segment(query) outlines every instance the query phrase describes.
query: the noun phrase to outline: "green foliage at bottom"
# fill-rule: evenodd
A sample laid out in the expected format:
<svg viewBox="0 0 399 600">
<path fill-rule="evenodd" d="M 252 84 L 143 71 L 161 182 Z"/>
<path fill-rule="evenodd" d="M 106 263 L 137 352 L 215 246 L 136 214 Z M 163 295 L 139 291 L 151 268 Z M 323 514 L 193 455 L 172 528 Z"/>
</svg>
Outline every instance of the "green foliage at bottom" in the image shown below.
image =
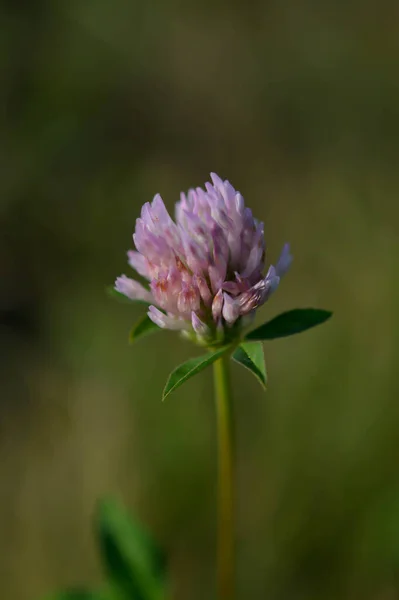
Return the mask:
<svg viewBox="0 0 399 600">
<path fill-rule="evenodd" d="M 130 516 L 122 507 L 112 500 L 105 500 L 100 502 L 95 519 L 95 529 L 100 551 L 103 566 L 107 579 L 104 589 L 98 591 L 85 589 L 80 587 L 59 592 L 51 596 L 46 600 L 161 600 L 165 599 L 166 575 L 166 563 L 165 556 L 142 526 Z"/>
</svg>

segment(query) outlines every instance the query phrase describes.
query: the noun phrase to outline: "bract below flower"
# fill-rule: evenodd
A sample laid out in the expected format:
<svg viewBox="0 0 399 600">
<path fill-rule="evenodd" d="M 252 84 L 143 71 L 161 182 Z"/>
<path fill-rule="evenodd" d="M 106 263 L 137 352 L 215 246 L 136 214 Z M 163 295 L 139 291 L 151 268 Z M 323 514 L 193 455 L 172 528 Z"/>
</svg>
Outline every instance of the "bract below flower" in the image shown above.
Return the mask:
<svg viewBox="0 0 399 600">
<path fill-rule="evenodd" d="M 257 310 L 278 287 L 281 278 L 289 268 L 292 259 L 288 244 L 284 245 L 281 255 L 275 267 L 270 266 L 265 276 L 265 245 L 263 224 L 254 218 L 250 209 L 246 207 L 242 196 L 227 180 L 223 181 L 215 174 L 211 173 L 212 184 L 207 182 L 204 189 L 198 187 L 182 195 L 175 208 L 175 222 L 171 218 L 159 194 L 142 207 L 141 217 L 137 219 L 133 238 L 136 249 L 128 251 L 128 262 L 135 271 L 149 282 L 148 288 L 124 275 L 116 279 L 115 288 L 127 297 L 150 303 L 148 315 L 160 328 L 179 330 L 195 341 L 206 345 L 223 344 L 235 340 Z"/>
</svg>

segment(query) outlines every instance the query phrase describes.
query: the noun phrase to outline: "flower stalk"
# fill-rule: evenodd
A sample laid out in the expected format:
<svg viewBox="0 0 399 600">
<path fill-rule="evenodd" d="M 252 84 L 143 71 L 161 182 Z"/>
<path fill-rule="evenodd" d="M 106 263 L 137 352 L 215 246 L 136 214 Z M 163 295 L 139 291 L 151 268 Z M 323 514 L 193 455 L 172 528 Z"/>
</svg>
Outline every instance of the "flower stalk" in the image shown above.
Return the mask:
<svg viewBox="0 0 399 600">
<path fill-rule="evenodd" d="M 234 576 L 235 572 L 234 565 L 234 437 L 232 413 L 232 398 L 229 368 L 229 354 L 226 353 L 214 363 L 214 376 L 216 411 L 218 456 L 218 493 L 217 558 L 217 600 L 232 600 L 234 593 Z"/>
<path fill-rule="evenodd" d="M 128 263 L 144 281 L 144 284 L 123 274 L 115 280 L 115 291 L 134 301 L 140 301 L 148 305 L 147 315 L 134 326 L 129 339 L 134 341 L 158 328 L 179 331 L 182 336 L 207 349 L 206 354 L 192 358 L 175 368 L 169 376 L 162 395 L 163 400 L 186 381 L 212 364 L 214 369 L 217 433 L 218 464 L 217 575 L 217 600 L 234 600 L 235 587 L 234 516 L 234 438 L 232 412 L 232 397 L 229 370 L 230 358 L 250 371 L 266 389 L 267 376 L 262 342 L 299 333 L 326 321 L 332 315 L 330 311 L 309 308 L 292 310 L 281 314 L 248 333 L 247 329 L 253 321 L 257 309 L 265 303 L 276 289 L 292 261 L 289 244 L 285 244 L 276 265 L 267 266 L 263 223 L 257 220 L 245 205 L 243 197 L 229 182 L 212 173 L 211 182 L 181 194 L 180 201 L 175 204 L 174 221 L 168 212 L 160 195 L 156 195 L 151 203 L 144 204 L 133 235 L 135 250 L 128 250 Z"/>
</svg>

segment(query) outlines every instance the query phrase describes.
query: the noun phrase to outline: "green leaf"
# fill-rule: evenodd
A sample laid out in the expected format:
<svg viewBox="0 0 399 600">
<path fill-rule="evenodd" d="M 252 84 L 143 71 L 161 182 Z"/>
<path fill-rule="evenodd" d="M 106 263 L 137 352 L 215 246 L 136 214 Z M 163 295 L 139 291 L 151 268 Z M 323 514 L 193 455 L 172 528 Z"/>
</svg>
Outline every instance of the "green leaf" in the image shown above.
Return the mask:
<svg viewBox="0 0 399 600">
<path fill-rule="evenodd" d="M 157 325 L 149 318 L 147 314 L 146 314 L 134 325 L 129 334 L 129 342 L 131 343 L 135 342 L 140 338 L 144 337 L 152 333 L 163 330 Z"/>
<path fill-rule="evenodd" d="M 228 349 L 228 347 L 225 347 L 198 357 L 193 358 L 180 365 L 170 374 L 164 389 L 162 399 L 163 400 L 171 393 L 179 387 L 186 381 L 210 365 L 223 355 Z"/>
<path fill-rule="evenodd" d="M 307 330 L 324 322 L 331 317 L 332 312 L 326 310 L 307 308 L 309 309 L 295 309 L 281 314 L 252 331 L 247 334 L 245 340 L 268 340 L 293 335 Z"/>
<path fill-rule="evenodd" d="M 264 389 L 266 389 L 267 377 L 263 348 L 262 342 L 243 342 L 236 349 L 232 356 L 233 360 L 240 364 L 253 373 Z"/>
<path fill-rule="evenodd" d="M 106 294 L 110 297 L 114 299 L 115 299 L 121 303 L 128 304 L 142 304 L 148 306 L 150 303 L 140 299 L 131 299 L 126 296 L 118 291 L 112 286 L 107 286 L 106 289 Z"/>
<path fill-rule="evenodd" d="M 107 600 L 107 596 L 104 594 L 96 591 L 86 590 L 82 588 L 78 588 L 74 589 L 68 590 L 56 593 L 46 600 Z"/>
<path fill-rule="evenodd" d="M 114 502 L 108 500 L 100 503 L 96 521 L 97 531 L 104 566 L 112 585 L 121 592 L 124 598 L 135 600 L 163 600 L 165 596 L 164 591 L 166 567 L 165 557 L 145 530 L 128 515 L 126 511 Z"/>
</svg>

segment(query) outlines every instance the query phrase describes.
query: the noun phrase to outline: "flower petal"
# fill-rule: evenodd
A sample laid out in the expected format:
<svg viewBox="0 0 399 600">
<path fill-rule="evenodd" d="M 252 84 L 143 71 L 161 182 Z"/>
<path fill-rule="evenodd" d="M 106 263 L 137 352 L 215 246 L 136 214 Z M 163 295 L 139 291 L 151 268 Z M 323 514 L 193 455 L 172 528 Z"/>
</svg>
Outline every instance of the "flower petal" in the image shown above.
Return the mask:
<svg viewBox="0 0 399 600">
<path fill-rule="evenodd" d="M 212 301 L 213 297 L 208 285 L 204 276 L 197 274 L 193 275 L 193 282 L 197 287 L 200 293 L 202 299 L 206 307 L 210 307 L 212 305 Z"/>
<path fill-rule="evenodd" d="M 290 246 L 287 242 L 283 248 L 280 256 L 276 266 L 276 274 L 281 278 L 289 269 L 293 259 L 292 255 L 290 253 Z"/>
<path fill-rule="evenodd" d="M 228 324 L 232 324 L 236 321 L 240 314 L 240 307 L 239 303 L 228 294 L 226 293 L 223 294 L 224 300 L 222 315 Z"/>
<path fill-rule="evenodd" d="M 128 262 L 131 267 L 140 275 L 145 278 L 150 279 L 149 268 L 147 259 L 143 255 L 138 252 L 133 250 L 129 250 L 127 254 L 128 256 Z"/>
<path fill-rule="evenodd" d="M 279 284 L 280 280 L 280 276 L 278 274 L 277 276 L 277 271 L 275 267 L 271 265 L 264 280 L 268 284 L 269 288 L 269 295 L 274 292 L 277 288 Z"/>
<path fill-rule="evenodd" d="M 151 292 L 145 289 L 143 285 L 136 281 L 127 277 L 126 275 L 122 275 L 116 279 L 115 285 L 115 289 L 119 292 L 123 294 L 132 300 L 140 300 L 151 303 L 155 301 Z"/>
<path fill-rule="evenodd" d="M 200 295 L 198 289 L 194 286 L 183 282 L 181 291 L 178 295 L 177 301 L 177 305 L 179 312 L 185 315 L 191 315 L 192 311 L 197 311 L 200 307 Z"/>
<path fill-rule="evenodd" d="M 149 318 L 157 325 L 161 328 L 165 329 L 178 330 L 186 330 L 190 328 L 187 321 L 175 316 L 167 315 L 151 304 L 147 313 Z"/>
<path fill-rule="evenodd" d="M 277 286 L 280 278 L 274 275 L 274 267 L 271 267 L 266 277 L 253 286 L 246 292 L 243 293 L 236 299 L 240 307 L 240 314 L 244 315 L 261 306 L 267 299 L 271 293 Z"/>
<path fill-rule="evenodd" d="M 217 322 L 220 318 L 222 313 L 223 303 L 224 302 L 223 293 L 222 289 L 219 289 L 218 293 L 215 296 L 212 305 L 212 315 L 215 322 Z"/>
<path fill-rule="evenodd" d="M 193 311 L 191 317 L 192 326 L 195 332 L 198 335 L 202 337 L 208 337 L 210 333 L 210 328 L 199 318 L 197 314 Z"/>
</svg>

